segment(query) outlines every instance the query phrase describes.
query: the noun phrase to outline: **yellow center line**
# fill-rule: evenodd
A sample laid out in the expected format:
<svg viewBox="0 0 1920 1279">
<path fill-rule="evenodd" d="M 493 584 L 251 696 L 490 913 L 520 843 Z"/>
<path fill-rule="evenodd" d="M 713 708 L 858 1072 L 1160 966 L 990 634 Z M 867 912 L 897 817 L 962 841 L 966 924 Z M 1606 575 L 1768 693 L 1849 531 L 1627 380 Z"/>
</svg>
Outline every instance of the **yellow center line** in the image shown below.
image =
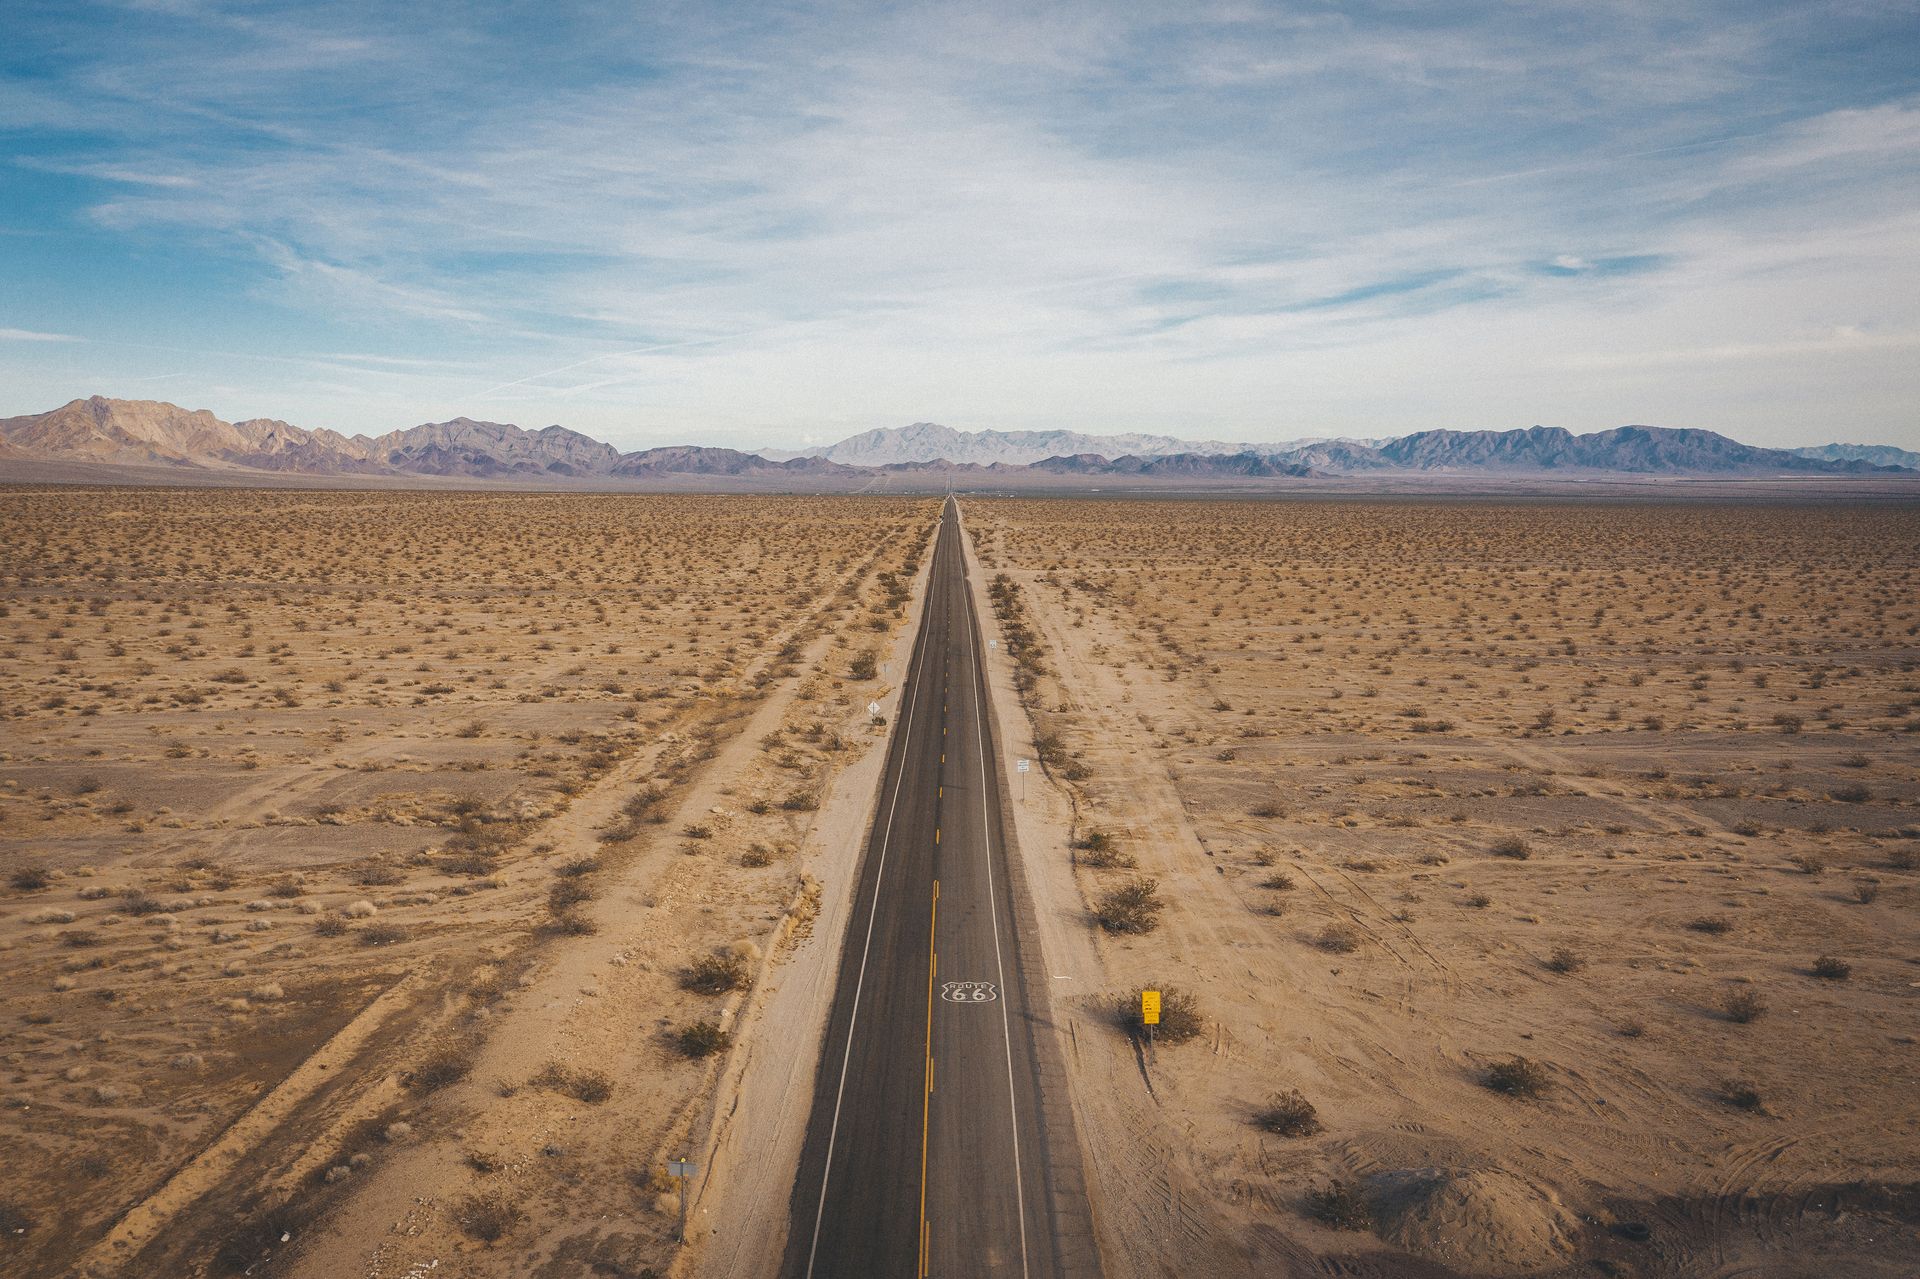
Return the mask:
<svg viewBox="0 0 1920 1279">
<path fill-rule="evenodd" d="M 932 901 L 930 908 L 929 954 L 925 1047 L 926 1059 L 925 1089 L 923 1097 L 922 1150 L 920 1200 L 920 1249 L 919 1276 L 924 1279 L 929 1270 L 928 1229 L 926 1212 L 928 1145 L 930 1114 L 930 1101 L 933 1084 L 933 1060 L 931 1054 L 931 1031 L 933 1011 L 933 995 L 937 956 L 935 945 L 939 884 L 936 879 L 933 884 Z"/>
</svg>

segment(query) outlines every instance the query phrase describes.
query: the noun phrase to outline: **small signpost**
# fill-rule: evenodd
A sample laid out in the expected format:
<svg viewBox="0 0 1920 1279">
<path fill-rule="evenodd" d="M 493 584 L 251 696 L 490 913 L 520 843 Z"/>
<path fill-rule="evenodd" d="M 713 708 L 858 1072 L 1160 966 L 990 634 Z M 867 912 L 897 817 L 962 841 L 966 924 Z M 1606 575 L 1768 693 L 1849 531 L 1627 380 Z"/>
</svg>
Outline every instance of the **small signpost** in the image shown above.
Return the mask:
<svg viewBox="0 0 1920 1279">
<path fill-rule="evenodd" d="M 1160 1020 L 1161 1008 L 1161 992 L 1157 990 L 1143 990 L 1141 998 L 1141 1019 L 1146 1031 L 1150 1053 L 1154 1036 L 1154 1028 Z"/>
<path fill-rule="evenodd" d="M 687 1218 L 691 1179 L 698 1170 L 698 1165 L 689 1159 L 669 1160 L 667 1167 L 670 1176 L 680 1181 L 680 1186 L 678 1194 L 679 1208 L 680 1242 L 685 1243 L 687 1239 Z"/>
<path fill-rule="evenodd" d="M 1024 803 L 1026 784 L 1026 776 L 1030 771 L 1030 761 L 1024 757 L 1016 760 L 1016 771 L 1021 777 L 1021 799 Z"/>
</svg>

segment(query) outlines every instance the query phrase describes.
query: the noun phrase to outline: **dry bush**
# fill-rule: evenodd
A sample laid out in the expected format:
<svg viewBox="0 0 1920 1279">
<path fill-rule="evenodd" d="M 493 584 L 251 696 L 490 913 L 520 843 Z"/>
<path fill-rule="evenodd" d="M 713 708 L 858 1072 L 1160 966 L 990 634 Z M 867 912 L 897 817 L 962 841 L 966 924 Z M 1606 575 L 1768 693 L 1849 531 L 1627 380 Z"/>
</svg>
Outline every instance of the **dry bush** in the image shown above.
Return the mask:
<svg viewBox="0 0 1920 1279">
<path fill-rule="evenodd" d="M 1182 1044 L 1197 1038 L 1204 1032 L 1204 1022 L 1196 997 L 1179 987 L 1162 987 L 1161 992 L 1161 1008 L 1160 1021 L 1154 1028 L 1153 1041 L 1164 1044 Z M 1114 1008 L 1118 1024 L 1130 1034 L 1138 1038 L 1145 1038 L 1147 1028 L 1142 1020 L 1141 998 L 1138 991 L 1116 997 Z"/>
<path fill-rule="evenodd" d="M 1364 1231 L 1372 1228 L 1374 1219 L 1372 1210 L 1362 1189 L 1357 1183 L 1335 1178 L 1326 1187 L 1310 1189 L 1303 1198 L 1305 1214 L 1324 1225 L 1340 1231 Z"/>
<path fill-rule="evenodd" d="M 1254 1117 L 1254 1123 L 1267 1132 L 1286 1137 L 1302 1137 L 1318 1132 L 1321 1127 L 1317 1117 L 1317 1109 L 1296 1089 L 1290 1089 L 1273 1097 Z"/>
<path fill-rule="evenodd" d="M 611 1097 L 613 1089 L 612 1079 L 604 1072 L 592 1070 L 575 1070 L 556 1062 L 547 1065 L 530 1080 L 531 1085 L 568 1096 L 587 1104 L 602 1104 Z"/>
<path fill-rule="evenodd" d="M 1815 959 L 1809 969 L 1810 975 L 1824 980 L 1841 981 L 1846 980 L 1852 975 L 1852 967 L 1850 963 L 1842 959 L 1829 955 L 1821 955 Z"/>
<path fill-rule="evenodd" d="M 693 1059 L 700 1059 L 724 1050 L 731 1045 L 732 1037 L 715 1022 L 702 1020 L 692 1023 L 680 1029 L 673 1037 L 676 1046 L 683 1055 Z"/>
<path fill-rule="evenodd" d="M 1543 1094 L 1549 1086 L 1550 1080 L 1545 1067 L 1530 1059 L 1516 1055 L 1505 1061 L 1497 1063 L 1487 1069 L 1482 1080 L 1485 1087 L 1505 1095 L 1523 1098 L 1534 1098 Z"/>
<path fill-rule="evenodd" d="M 1314 944 L 1323 950 L 1336 954 L 1350 954 L 1358 949 L 1361 939 L 1357 931 L 1347 924 L 1335 922 L 1328 925 L 1316 936 Z"/>
<path fill-rule="evenodd" d="M 1757 989 L 1750 985 L 1743 985 L 1727 992 L 1721 1000 L 1721 1010 L 1728 1020 L 1737 1024 L 1748 1024 L 1758 1019 L 1767 1010 L 1767 1005 Z"/>
<path fill-rule="evenodd" d="M 1578 971 L 1585 966 L 1585 959 L 1567 947 L 1558 947 L 1543 964 L 1548 970 L 1561 974 L 1570 974 Z"/>
<path fill-rule="evenodd" d="M 451 1048 L 439 1051 L 425 1059 L 405 1075 L 405 1081 L 408 1087 L 417 1092 L 428 1093 L 447 1087 L 465 1078 L 471 1071 L 473 1063 L 471 1055 L 465 1049 Z"/>
<path fill-rule="evenodd" d="M 1717 1090 L 1720 1100 L 1728 1106 L 1748 1112 L 1764 1112 L 1763 1098 L 1757 1086 L 1750 1081 L 1727 1077 L 1719 1082 Z"/>
<path fill-rule="evenodd" d="M 503 1193 L 470 1196 L 463 1201 L 456 1213 L 456 1219 L 462 1231 L 474 1239 L 487 1243 L 496 1243 L 518 1228 L 525 1221 L 525 1213 L 514 1199 Z"/>
<path fill-rule="evenodd" d="M 1106 931 L 1119 934 L 1143 934 L 1151 932 L 1158 926 L 1160 914 L 1165 904 L 1158 894 L 1158 880 L 1142 877 L 1108 891 L 1097 900 L 1094 913 L 1097 921 Z"/>
<path fill-rule="evenodd" d="M 1528 841 L 1519 837 L 1504 837 L 1490 846 L 1489 852 L 1496 856 L 1518 860 L 1525 860 L 1531 857 L 1533 850 Z"/>
<path fill-rule="evenodd" d="M 9 878 L 10 885 L 17 891 L 30 892 L 44 890 L 52 881 L 52 874 L 43 867 L 25 867 L 14 871 Z"/>
<path fill-rule="evenodd" d="M 681 987 L 697 993 L 712 995 L 722 994 L 744 987 L 749 979 L 748 967 L 744 957 L 734 953 L 703 956 L 695 960 L 681 976 Z"/>
</svg>

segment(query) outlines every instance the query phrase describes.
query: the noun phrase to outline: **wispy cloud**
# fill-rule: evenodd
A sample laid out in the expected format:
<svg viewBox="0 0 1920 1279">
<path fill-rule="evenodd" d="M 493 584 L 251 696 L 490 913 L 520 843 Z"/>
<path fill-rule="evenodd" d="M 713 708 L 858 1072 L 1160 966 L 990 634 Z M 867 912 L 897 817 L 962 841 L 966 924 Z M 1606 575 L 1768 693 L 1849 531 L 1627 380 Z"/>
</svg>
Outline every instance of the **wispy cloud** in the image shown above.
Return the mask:
<svg viewBox="0 0 1920 1279">
<path fill-rule="evenodd" d="M 1900 211 L 1920 204 L 1920 82 L 1911 14 L 1866 6 L 1708 3 L 1661 10 L 1632 0 L 1528 9 L 1468 0 L 1411 11 L 1305 12 L 1252 1 L 1170 9 L 1141 3 L 723 6 L 420 9 L 355 1 L 242 6 L 181 1 L 118 14 L 115 42 L 86 41 L 107 19 L 89 6 L 37 14 L 15 42 L 24 50 L 88 50 L 64 60 L 0 62 L 0 141 L 20 172 L 83 179 L 58 213 L 16 229 L 100 237 L 156 260 L 188 255 L 234 277 L 210 314 L 255 315 L 315 371 L 305 404 L 372 429 L 404 405 L 425 414 L 485 399 L 564 409 L 585 427 L 789 422 L 789 433 L 954 413 L 975 425 L 1199 423 L 1209 435 L 1368 434 L 1501 413 L 1601 425 L 1662 410 L 1747 414 L 1746 435 L 1792 427 L 1793 395 L 1728 394 L 1701 360 L 1640 360 L 1650 350 L 1768 349 L 1846 324 L 1880 334 L 1920 329 L 1920 255 Z M 1866 415 L 1920 391 L 1895 347 L 1849 347 Z M 1627 368 L 1668 378 L 1625 394 L 1606 374 Z"/>
<path fill-rule="evenodd" d="M 0 341 L 40 343 L 62 343 L 79 342 L 85 340 L 75 335 L 38 331 L 16 328 L 0 328 Z"/>
</svg>

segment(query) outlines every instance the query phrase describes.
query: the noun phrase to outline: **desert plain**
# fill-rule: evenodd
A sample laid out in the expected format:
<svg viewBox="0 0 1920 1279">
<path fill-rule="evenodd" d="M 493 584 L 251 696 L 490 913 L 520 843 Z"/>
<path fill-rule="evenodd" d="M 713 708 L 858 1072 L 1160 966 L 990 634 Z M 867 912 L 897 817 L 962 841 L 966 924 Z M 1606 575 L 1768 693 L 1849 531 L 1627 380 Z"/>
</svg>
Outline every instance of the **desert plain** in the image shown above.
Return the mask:
<svg viewBox="0 0 1920 1279">
<path fill-rule="evenodd" d="M 1004 754 L 1039 764 L 1004 781 L 1108 1275 L 1913 1275 L 1920 1252 L 1920 511 L 1904 502 L 968 499 L 963 502 Z M 0 492 L 0 1016 L 4 1016 L 0 1256 L 21 1275 L 537 1276 L 760 1273 L 732 1246 L 743 1213 L 777 1237 L 786 1197 L 746 1195 L 760 1134 L 741 1131 L 682 1248 L 665 1160 L 717 1141 L 743 1070 L 818 1054 L 801 972 L 828 972 L 888 722 L 868 711 L 901 677 L 937 499 L 20 488 Z M 1151 1045 L 1128 1022 L 1143 987 L 1167 993 L 1168 1020 Z"/>
<path fill-rule="evenodd" d="M 1909 1276 L 1920 1257 L 1920 516 L 1910 505 L 1404 500 L 1371 502 L 968 502 L 969 524 L 1010 655 L 998 662 L 1006 720 L 1023 722 L 1052 783 L 1019 806 L 1020 834 L 1070 1042 L 1075 1101 L 1110 1274 Z M 1145 987 L 1183 992 L 1187 1042 L 1144 1049 L 1110 1030 Z"/>
</svg>

